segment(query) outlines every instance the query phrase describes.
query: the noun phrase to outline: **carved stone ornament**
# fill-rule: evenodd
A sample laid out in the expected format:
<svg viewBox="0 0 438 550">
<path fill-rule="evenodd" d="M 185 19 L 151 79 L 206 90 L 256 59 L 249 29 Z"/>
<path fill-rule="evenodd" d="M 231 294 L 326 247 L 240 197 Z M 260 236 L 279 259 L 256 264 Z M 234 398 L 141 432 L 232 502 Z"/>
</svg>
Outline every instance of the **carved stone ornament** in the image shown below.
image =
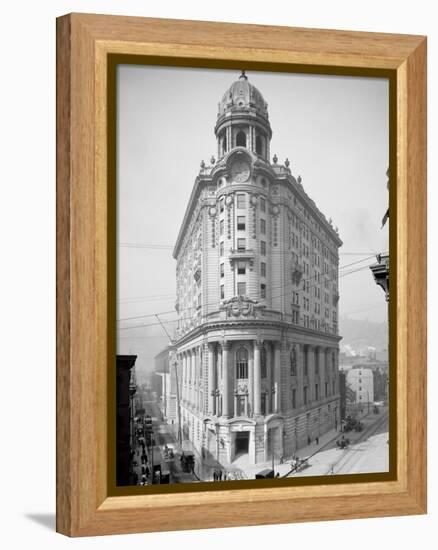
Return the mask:
<svg viewBox="0 0 438 550">
<path fill-rule="evenodd" d="M 209 210 L 209 215 L 212 217 L 216 216 L 216 214 L 217 212 L 215 207 L 210 207 Z"/>
<path fill-rule="evenodd" d="M 225 200 L 225 204 L 229 207 L 232 205 L 233 201 L 233 197 L 230 195 L 228 195 Z"/>
<path fill-rule="evenodd" d="M 260 306 L 257 301 L 251 299 L 247 297 L 238 296 L 224 301 L 221 306 L 221 309 L 226 311 L 227 316 L 237 317 L 242 316 L 246 317 L 251 315 L 255 315 L 257 310 L 258 309 L 265 306 Z"/>
</svg>

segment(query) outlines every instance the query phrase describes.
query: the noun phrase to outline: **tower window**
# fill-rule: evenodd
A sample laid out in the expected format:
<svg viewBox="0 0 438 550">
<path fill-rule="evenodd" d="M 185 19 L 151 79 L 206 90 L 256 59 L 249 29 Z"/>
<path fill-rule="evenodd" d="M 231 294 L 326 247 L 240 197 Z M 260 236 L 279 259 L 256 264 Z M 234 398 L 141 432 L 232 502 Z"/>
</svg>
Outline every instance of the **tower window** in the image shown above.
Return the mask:
<svg viewBox="0 0 438 550">
<path fill-rule="evenodd" d="M 238 262 L 237 267 L 237 274 L 240 275 L 245 275 L 246 273 L 246 263 L 244 262 Z"/>
<path fill-rule="evenodd" d="M 260 230 L 262 234 L 266 234 L 266 220 L 262 219 L 260 219 Z"/>
<path fill-rule="evenodd" d="M 225 295 L 224 290 L 224 285 L 221 285 L 220 288 L 220 298 L 223 299 L 224 299 Z"/>
<path fill-rule="evenodd" d="M 245 230 L 245 216 L 238 216 L 237 219 L 237 229 L 240 230 Z"/>
<path fill-rule="evenodd" d="M 248 352 L 245 347 L 240 347 L 236 353 L 236 379 L 248 379 Z"/>
<path fill-rule="evenodd" d="M 266 210 L 266 200 L 264 198 L 260 198 L 260 208 L 261 212 L 265 212 Z"/>
<path fill-rule="evenodd" d="M 220 220 L 220 235 L 223 235 L 224 233 L 224 220 Z"/>
<path fill-rule="evenodd" d="M 264 284 L 262 283 L 260 287 L 260 297 L 263 299 L 267 298 L 266 297 L 266 284 Z"/>
<path fill-rule="evenodd" d="M 237 194 L 237 208 L 240 209 L 244 209 L 246 205 L 245 196 L 245 194 Z"/>
<path fill-rule="evenodd" d="M 222 240 L 220 243 L 220 256 L 223 256 L 224 254 L 224 243 Z"/>
<path fill-rule="evenodd" d="M 263 346 L 260 351 L 260 364 L 261 378 L 266 379 L 267 377 L 267 355 L 266 350 Z"/>
<path fill-rule="evenodd" d="M 224 198 L 223 196 L 220 200 L 219 205 L 220 213 L 224 212 Z"/>
<path fill-rule="evenodd" d="M 238 238 L 237 241 L 237 245 L 238 251 L 245 251 L 246 249 L 246 239 L 244 238 Z"/>
<path fill-rule="evenodd" d="M 236 146 L 239 146 L 246 147 L 246 135 L 244 131 L 239 131 L 236 136 Z"/>
<path fill-rule="evenodd" d="M 237 294 L 240 296 L 245 296 L 246 294 L 246 283 L 244 282 L 238 282 L 237 285 Z"/>
<path fill-rule="evenodd" d="M 220 274 L 221 278 L 224 277 L 224 265 L 222 262 L 220 265 Z"/>
<path fill-rule="evenodd" d="M 265 262 L 261 262 L 261 273 L 260 273 L 262 277 L 266 277 L 266 264 Z"/>
<path fill-rule="evenodd" d="M 224 135 L 222 142 L 223 152 L 226 152 L 227 150 L 227 142 L 226 135 Z"/>
<path fill-rule="evenodd" d="M 260 241 L 260 251 L 262 255 L 266 255 L 266 242 L 264 241 Z"/>
<path fill-rule="evenodd" d="M 261 136 L 257 135 L 256 138 L 256 153 L 260 155 L 262 155 L 262 151 L 263 145 Z"/>
</svg>

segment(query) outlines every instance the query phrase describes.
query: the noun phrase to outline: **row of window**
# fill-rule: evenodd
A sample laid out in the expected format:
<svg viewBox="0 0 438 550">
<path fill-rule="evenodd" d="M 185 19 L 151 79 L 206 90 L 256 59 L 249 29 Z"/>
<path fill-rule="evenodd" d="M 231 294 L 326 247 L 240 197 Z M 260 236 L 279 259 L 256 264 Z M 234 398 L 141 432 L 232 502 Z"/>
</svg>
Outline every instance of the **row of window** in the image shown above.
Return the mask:
<svg viewBox="0 0 438 550">
<path fill-rule="evenodd" d="M 240 261 L 236 263 L 237 274 L 240 275 L 244 275 L 246 274 L 247 264 L 245 261 Z M 266 277 L 266 263 L 261 261 L 260 266 L 260 274 L 262 277 Z M 220 267 L 220 277 L 223 278 L 225 274 L 224 272 L 224 268 L 225 264 L 221 262 Z"/>
<path fill-rule="evenodd" d="M 238 209 L 242 209 L 246 208 L 246 194 L 242 193 L 237 193 L 236 196 L 236 208 Z M 261 196 L 259 201 L 260 207 L 260 211 L 262 212 L 266 212 L 266 199 L 262 197 Z M 222 197 L 219 202 L 219 209 L 220 213 L 224 212 L 225 206 L 225 199 L 226 198 Z"/>
<path fill-rule="evenodd" d="M 238 231 L 242 231 L 246 229 L 246 217 L 244 216 L 237 216 L 237 229 Z M 264 219 L 260 219 L 260 230 L 261 234 L 266 234 L 266 220 Z M 220 220 L 220 235 L 221 237 L 224 233 L 224 219 Z"/>
<path fill-rule="evenodd" d="M 246 282 L 238 282 L 237 285 L 237 295 L 243 297 L 247 296 L 247 286 Z M 266 299 L 266 284 L 262 283 L 260 285 L 260 298 L 262 299 Z M 223 284 L 221 285 L 220 286 L 220 298 L 221 300 L 225 299 L 225 285 Z"/>
<path fill-rule="evenodd" d="M 237 250 L 242 252 L 247 250 L 246 242 L 246 238 L 238 238 L 237 241 Z M 264 241 L 260 241 L 260 254 L 264 256 L 266 256 L 266 242 Z M 219 245 L 220 256 L 224 256 L 224 243 L 222 240 Z"/>
</svg>

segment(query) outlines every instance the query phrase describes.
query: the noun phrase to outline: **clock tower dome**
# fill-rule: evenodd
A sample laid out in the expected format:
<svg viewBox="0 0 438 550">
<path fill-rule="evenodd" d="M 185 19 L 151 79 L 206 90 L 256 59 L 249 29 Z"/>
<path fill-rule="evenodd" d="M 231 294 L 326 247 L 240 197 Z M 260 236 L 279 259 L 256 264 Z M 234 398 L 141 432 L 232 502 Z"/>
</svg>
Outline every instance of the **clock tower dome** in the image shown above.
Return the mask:
<svg viewBox="0 0 438 550">
<path fill-rule="evenodd" d="M 267 104 L 259 90 L 249 82 L 243 70 L 241 76 L 227 89 L 218 105 L 218 112 L 215 133 L 217 139 L 219 160 L 236 147 L 241 147 L 245 148 L 264 160 L 268 161 L 270 154 L 270 143 L 272 132 L 269 122 Z"/>
</svg>

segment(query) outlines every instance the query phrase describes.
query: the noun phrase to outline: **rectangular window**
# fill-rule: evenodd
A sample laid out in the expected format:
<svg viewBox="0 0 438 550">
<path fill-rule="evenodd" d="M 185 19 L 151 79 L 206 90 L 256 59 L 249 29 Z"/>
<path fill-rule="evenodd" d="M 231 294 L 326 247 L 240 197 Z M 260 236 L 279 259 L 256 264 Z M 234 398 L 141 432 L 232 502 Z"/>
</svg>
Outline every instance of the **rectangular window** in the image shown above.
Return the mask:
<svg viewBox="0 0 438 550">
<path fill-rule="evenodd" d="M 303 371 L 304 376 L 308 376 L 308 349 L 306 346 L 304 349 L 304 373 Z"/>
<path fill-rule="evenodd" d="M 262 234 L 266 234 L 266 220 L 262 219 L 260 221 L 260 230 Z"/>
<path fill-rule="evenodd" d="M 224 290 L 224 285 L 221 285 L 220 288 L 220 298 L 223 299 L 224 299 L 225 295 Z"/>
<path fill-rule="evenodd" d="M 240 230 L 245 230 L 245 216 L 238 216 L 237 219 L 237 229 Z"/>
<path fill-rule="evenodd" d="M 266 415 L 266 406 L 267 402 L 266 397 L 266 393 L 264 392 L 262 393 L 261 394 L 261 413 L 262 415 Z"/>
<path fill-rule="evenodd" d="M 262 277 L 266 277 L 266 264 L 265 262 L 261 262 L 261 275 Z"/>
<path fill-rule="evenodd" d="M 264 241 L 260 241 L 260 251 L 262 255 L 266 255 L 266 242 Z"/>
<path fill-rule="evenodd" d="M 224 264 L 222 264 L 224 263 L 220 264 L 220 277 L 223 278 L 224 276 Z"/>
<path fill-rule="evenodd" d="M 260 297 L 263 299 L 267 298 L 266 297 L 266 286 L 265 284 L 261 284 L 260 289 Z"/>
<path fill-rule="evenodd" d="M 296 390 L 294 387 L 292 390 L 292 408 L 295 409 L 296 407 Z"/>
<path fill-rule="evenodd" d="M 245 208 L 246 204 L 246 198 L 245 194 L 237 194 L 237 207 L 238 209 L 242 209 Z"/>
<path fill-rule="evenodd" d="M 315 399 L 318 400 L 319 400 L 319 388 L 318 384 L 315 384 Z"/>
<path fill-rule="evenodd" d="M 304 406 L 305 405 L 307 405 L 308 401 L 308 390 L 307 386 L 304 386 L 303 391 Z"/>
<path fill-rule="evenodd" d="M 237 285 L 237 292 L 239 296 L 245 296 L 246 294 L 246 283 L 244 282 L 238 282 Z"/>
<path fill-rule="evenodd" d="M 220 256 L 223 256 L 224 254 L 224 242 L 220 242 Z"/>
<path fill-rule="evenodd" d="M 237 241 L 237 245 L 238 251 L 245 251 L 246 249 L 246 239 L 244 238 L 238 238 Z"/>
<path fill-rule="evenodd" d="M 260 198 L 260 208 L 261 212 L 265 212 L 266 210 L 266 200 L 264 198 Z"/>
<path fill-rule="evenodd" d="M 325 395 L 327 398 L 328 394 L 328 382 L 325 382 Z"/>
<path fill-rule="evenodd" d="M 237 274 L 240 275 L 245 275 L 246 273 L 246 263 L 244 262 L 238 262 L 237 265 Z"/>
<path fill-rule="evenodd" d="M 224 233 L 224 220 L 220 220 L 220 235 L 222 236 Z"/>
</svg>

